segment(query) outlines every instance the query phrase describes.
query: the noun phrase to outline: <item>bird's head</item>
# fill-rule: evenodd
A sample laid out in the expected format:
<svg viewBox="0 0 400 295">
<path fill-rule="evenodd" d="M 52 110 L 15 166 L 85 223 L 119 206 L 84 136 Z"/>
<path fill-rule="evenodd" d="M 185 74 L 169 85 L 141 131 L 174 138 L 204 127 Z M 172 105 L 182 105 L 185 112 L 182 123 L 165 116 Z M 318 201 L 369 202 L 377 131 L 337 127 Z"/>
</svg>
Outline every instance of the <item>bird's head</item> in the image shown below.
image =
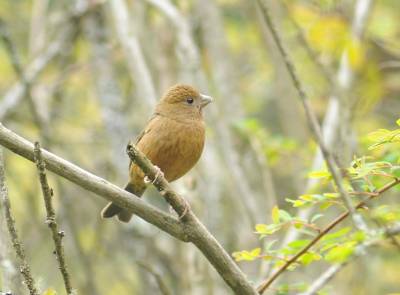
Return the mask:
<svg viewBox="0 0 400 295">
<path fill-rule="evenodd" d="M 211 97 L 200 93 L 192 87 L 187 85 L 178 84 L 170 88 L 164 95 L 157 105 L 156 112 L 169 117 L 177 119 L 186 120 L 202 118 L 202 109 L 207 105 L 213 100 Z"/>
</svg>

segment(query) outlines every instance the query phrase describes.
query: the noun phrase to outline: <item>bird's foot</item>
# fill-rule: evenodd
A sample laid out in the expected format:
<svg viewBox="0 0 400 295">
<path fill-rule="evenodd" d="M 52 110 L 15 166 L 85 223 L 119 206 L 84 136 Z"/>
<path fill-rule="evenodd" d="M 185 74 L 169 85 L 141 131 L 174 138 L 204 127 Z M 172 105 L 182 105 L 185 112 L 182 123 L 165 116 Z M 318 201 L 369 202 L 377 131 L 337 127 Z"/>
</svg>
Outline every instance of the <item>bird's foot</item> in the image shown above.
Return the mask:
<svg viewBox="0 0 400 295">
<path fill-rule="evenodd" d="M 185 207 L 182 213 L 178 216 L 179 220 L 183 220 L 181 219 L 184 218 L 187 214 L 191 208 L 189 203 L 184 199 L 185 205 Z M 169 207 L 169 211 L 171 214 L 176 213 L 177 213 L 174 208 L 170 205 Z"/>
<path fill-rule="evenodd" d="M 190 204 L 185 200 L 187 199 L 183 199 L 185 203 L 185 206 L 184 211 L 180 214 L 178 218 L 180 219 L 178 220 L 182 220 L 187 214 L 191 208 L 190 209 Z"/>
<path fill-rule="evenodd" d="M 155 166 L 155 167 L 157 171 L 155 176 L 152 182 L 151 182 L 154 186 L 154 184 L 160 176 L 163 177 L 164 177 L 164 174 L 158 166 Z"/>
<path fill-rule="evenodd" d="M 144 178 L 144 182 L 147 184 L 151 183 L 151 184 L 155 185 L 154 184 L 158 179 L 160 176 L 163 177 L 164 177 L 164 174 L 158 166 L 153 166 L 155 167 L 157 171 L 153 180 L 152 180 L 146 175 Z"/>
</svg>

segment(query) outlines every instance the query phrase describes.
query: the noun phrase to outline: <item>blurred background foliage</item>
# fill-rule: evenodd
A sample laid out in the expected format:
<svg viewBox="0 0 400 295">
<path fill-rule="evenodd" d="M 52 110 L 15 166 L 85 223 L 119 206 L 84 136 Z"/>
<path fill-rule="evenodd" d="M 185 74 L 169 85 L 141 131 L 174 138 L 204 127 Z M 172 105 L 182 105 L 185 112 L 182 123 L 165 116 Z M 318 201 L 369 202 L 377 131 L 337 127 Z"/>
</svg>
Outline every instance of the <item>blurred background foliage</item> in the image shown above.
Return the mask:
<svg viewBox="0 0 400 295">
<path fill-rule="evenodd" d="M 43 147 L 122 187 L 127 179 L 128 160 L 124 152 L 127 141 L 138 135 L 150 115 L 156 99 L 170 86 L 179 82 L 190 83 L 216 99 L 206 110 L 207 144 L 201 160 L 192 172 L 173 185 L 188 200 L 194 211 L 229 252 L 259 247 L 263 244 L 254 233 L 254 224 L 271 222 L 271 211 L 276 205 L 296 215 L 296 209 L 284 200 L 321 189 L 320 184 L 306 185 L 308 173 L 318 167 L 313 166 L 317 150 L 292 83 L 260 14 L 256 1 L 219 0 L 162 1 L 152 0 L 31 0 L 1 0 L 0 16 L 6 25 L 27 76 L 38 61 L 48 59 L 19 96 L 12 92 L 21 79 L 15 72 L 10 56 L 5 47 L 0 45 L 0 122 L 30 140 L 40 140 Z M 293 59 L 320 121 L 325 122 L 333 101 L 339 102 L 339 111 L 323 131 L 334 133 L 330 147 L 346 168 L 354 156 L 371 155 L 397 164 L 400 155 L 399 148 L 382 148 L 368 151 L 371 142 L 366 135 L 379 128 L 394 129 L 400 108 L 400 2 L 396 0 L 377 0 L 369 7 L 365 22 L 359 30 L 353 22 L 358 0 L 288 0 L 269 2 L 276 24 Z M 66 233 L 64 240 L 73 287 L 81 294 L 160 294 L 154 275 L 159 273 L 174 294 L 229 294 L 226 286 L 197 250 L 172 238 L 137 218 L 127 225 L 100 219 L 99 211 L 107 202 L 52 174 L 49 181 L 54 189 L 59 224 Z M 45 214 L 35 165 L 6 151 L 6 171 L 12 206 L 20 235 L 41 290 L 53 289 L 63 295 L 61 276 L 57 270 L 50 233 L 45 223 Z M 346 267 L 325 290 L 326 294 L 388 294 L 400 292 L 399 250 L 387 243 Z M 326 267 L 327 262 L 320 262 L 305 272 L 297 270 L 285 275 L 280 286 L 311 283 Z M 14 256 L 3 249 L 0 290 L 11 284 L 4 281 L 4 273 L 11 273 L 16 294 L 26 294 L 16 270 L 7 261 Z M 241 262 L 240 266 L 252 281 L 260 282 L 268 271 L 268 261 L 254 263 Z M 379 211 L 389 207 L 398 210 L 398 190 L 373 203 Z M 167 211 L 167 206 L 153 189 L 145 194 L 145 200 Z M 326 213 L 324 223 L 337 216 L 340 207 Z M 283 288 L 268 293 L 295 294 L 293 288 Z M 3 229 L 0 243 L 7 243 Z"/>
</svg>

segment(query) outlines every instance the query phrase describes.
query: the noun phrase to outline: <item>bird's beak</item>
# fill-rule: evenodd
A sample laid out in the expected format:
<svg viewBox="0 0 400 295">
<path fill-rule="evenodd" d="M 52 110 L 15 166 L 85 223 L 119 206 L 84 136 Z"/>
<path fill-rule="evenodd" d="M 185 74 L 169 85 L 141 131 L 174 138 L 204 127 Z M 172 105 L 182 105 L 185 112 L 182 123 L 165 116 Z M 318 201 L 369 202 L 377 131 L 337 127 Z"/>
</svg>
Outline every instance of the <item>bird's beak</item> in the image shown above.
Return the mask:
<svg viewBox="0 0 400 295">
<path fill-rule="evenodd" d="M 200 105 L 202 109 L 204 107 L 213 101 L 213 98 L 210 96 L 202 94 L 200 94 L 201 100 Z"/>
</svg>

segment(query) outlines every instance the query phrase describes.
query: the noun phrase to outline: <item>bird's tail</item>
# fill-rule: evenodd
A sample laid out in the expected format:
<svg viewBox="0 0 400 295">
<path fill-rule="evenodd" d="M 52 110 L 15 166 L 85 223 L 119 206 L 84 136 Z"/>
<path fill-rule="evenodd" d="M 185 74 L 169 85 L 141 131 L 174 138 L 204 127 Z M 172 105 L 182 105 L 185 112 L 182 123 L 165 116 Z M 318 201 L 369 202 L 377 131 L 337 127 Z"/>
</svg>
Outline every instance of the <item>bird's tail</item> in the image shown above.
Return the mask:
<svg viewBox="0 0 400 295">
<path fill-rule="evenodd" d="M 105 206 L 101 212 L 101 217 L 104 218 L 110 218 L 116 216 L 114 215 L 118 215 L 118 219 L 123 222 L 129 222 L 132 216 L 132 213 L 128 212 L 129 211 L 123 209 L 117 205 L 111 202 Z M 130 183 L 128 183 L 124 189 L 129 192 L 137 196 L 137 197 L 141 197 L 144 192 L 144 190 L 136 191 L 134 185 Z"/>
</svg>

